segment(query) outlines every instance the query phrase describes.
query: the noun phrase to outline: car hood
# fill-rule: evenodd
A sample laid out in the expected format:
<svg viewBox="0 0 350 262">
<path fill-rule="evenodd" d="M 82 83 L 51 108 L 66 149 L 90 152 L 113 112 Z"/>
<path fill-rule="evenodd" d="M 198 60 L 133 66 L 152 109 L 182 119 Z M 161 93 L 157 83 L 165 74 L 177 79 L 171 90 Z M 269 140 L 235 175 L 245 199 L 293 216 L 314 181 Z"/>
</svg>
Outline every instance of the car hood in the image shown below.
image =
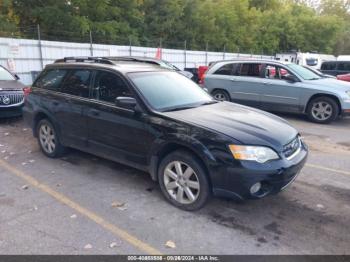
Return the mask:
<svg viewBox="0 0 350 262">
<path fill-rule="evenodd" d="M 171 118 L 189 123 L 193 125 L 212 130 L 214 132 L 218 132 L 247 145 L 259 145 L 268 146 L 280 151 L 284 145 L 288 143 L 297 136 L 298 132 L 286 121 L 272 114 L 252 108 L 228 102 L 220 102 L 215 104 L 202 106 L 195 108 L 163 113 L 165 115 Z"/>
<path fill-rule="evenodd" d="M 317 88 L 321 88 L 325 89 L 329 91 L 338 91 L 342 92 L 349 91 L 350 89 L 350 83 L 336 79 L 332 78 L 321 78 L 323 79 L 314 80 L 310 80 L 304 81 L 308 83 L 308 85 L 312 85 L 316 87 Z"/>
<path fill-rule="evenodd" d="M 8 90 L 13 91 L 18 91 L 23 90 L 24 85 L 20 82 L 16 80 L 6 81 L 0 80 L 0 91 Z"/>
</svg>

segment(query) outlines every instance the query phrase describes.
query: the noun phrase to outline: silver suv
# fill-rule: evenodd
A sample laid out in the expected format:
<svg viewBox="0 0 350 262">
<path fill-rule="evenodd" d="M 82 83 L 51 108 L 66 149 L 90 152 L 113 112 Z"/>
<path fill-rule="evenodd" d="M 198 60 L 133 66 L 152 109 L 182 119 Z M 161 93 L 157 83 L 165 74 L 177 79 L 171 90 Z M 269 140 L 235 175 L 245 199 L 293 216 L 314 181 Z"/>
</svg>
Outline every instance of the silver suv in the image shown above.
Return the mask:
<svg viewBox="0 0 350 262">
<path fill-rule="evenodd" d="M 307 114 L 310 120 L 319 123 L 328 123 L 334 120 L 340 115 L 350 115 L 350 83 L 345 82 L 329 78 L 324 78 L 301 66 L 291 63 L 283 63 L 272 60 L 236 60 L 232 61 L 221 61 L 217 62 L 210 67 L 206 73 L 203 85 L 217 100 L 226 101 L 231 101 L 269 111 L 297 113 Z"/>
</svg>

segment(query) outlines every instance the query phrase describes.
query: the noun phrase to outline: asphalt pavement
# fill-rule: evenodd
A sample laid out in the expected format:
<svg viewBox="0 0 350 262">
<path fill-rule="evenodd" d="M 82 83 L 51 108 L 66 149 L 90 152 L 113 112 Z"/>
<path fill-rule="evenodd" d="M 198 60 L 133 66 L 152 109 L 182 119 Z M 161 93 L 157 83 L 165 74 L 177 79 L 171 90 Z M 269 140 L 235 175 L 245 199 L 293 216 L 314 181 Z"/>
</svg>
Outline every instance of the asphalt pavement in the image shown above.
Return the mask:
<svg viewBox="0 0 350 262">
<path fill-rule="evenodd" d="M 67 155 L 59 159 L 49 159 L 43 155 L 29 128 L 24 125 L 21 118 L 0 121 L 0 254 L 201 254 L 350 254 L 350 118 L 340 119 L 330 125 L 321 125 L 308 122 L 303 116 L 281 115 L 300 131 L 310 148 L 310 155 L 305 168 L 293 184 L 280 194 L 259 200 L 253 200 L 240 203 L 225 199 L 213 198 L 207 206 L 197 212 L 186 212 L 173 207 L 164 200 L 157 184 L 150 179 L 149 175 L 129 167 L 74 150 L 70 150 Z"/>
</svg>

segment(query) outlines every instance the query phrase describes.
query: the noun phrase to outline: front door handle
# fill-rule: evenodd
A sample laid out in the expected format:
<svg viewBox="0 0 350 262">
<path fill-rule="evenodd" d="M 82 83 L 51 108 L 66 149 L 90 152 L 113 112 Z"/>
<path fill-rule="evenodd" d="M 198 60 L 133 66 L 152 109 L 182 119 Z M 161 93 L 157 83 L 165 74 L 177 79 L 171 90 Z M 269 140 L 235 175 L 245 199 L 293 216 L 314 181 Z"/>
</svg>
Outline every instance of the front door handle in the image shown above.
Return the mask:
<svg viewBox="0 0 350 262">
<path fill-rule="evenodd" d="M 234 82 L 238 80 L 237 79 L 233 78 L 229 79 Z"/>
<path fill-rule="evenodd" d="M 58 106 L 59 104 L 59 102 L 58 101 L 54 101 L 51 103 L 55 106 Z"/>
</svg>

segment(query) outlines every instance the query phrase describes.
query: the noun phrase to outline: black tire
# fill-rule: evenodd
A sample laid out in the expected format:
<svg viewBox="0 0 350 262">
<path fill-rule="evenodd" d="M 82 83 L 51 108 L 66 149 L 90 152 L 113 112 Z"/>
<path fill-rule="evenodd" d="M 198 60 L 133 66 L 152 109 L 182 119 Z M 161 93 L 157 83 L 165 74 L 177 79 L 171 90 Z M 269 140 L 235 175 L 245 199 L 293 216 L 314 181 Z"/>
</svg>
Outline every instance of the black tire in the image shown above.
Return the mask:
<svg viewBox="0 0 350 262">
<path fill-rule="evenodd" d="M 199 160 L 192 154 L 184 150 L 178 150 L 171 153 L 164 158 L 161 162 L 158 171 L 158 179 L 160 186 L 162 192 L 165 197 L 170 203 L 179 208 L 186 211 L 194 211 L 199 209 L 203 207 L 208 201 L 211 194 L 210 187 L 207 175 L 205 170 Z M 184 185 L 180 185 L 181 181 L 177 182 L 178 187 L 173 190 L 173 194 L 169 193 L 166 187 L 166 183 L 167 177 L 165 170 L 174 163 L 178 162 L 182 162 L 183 177 Z M 178 195 L 180 186 L 182 189 L 183 201 L 188 201 L 188 203 L 181 203 L 175 199 L 175 191 L 176 189 L 176 196 Z M 194 172 L 187 181 L 184 177 L 189 166 Z M 195 200 L 191 200 L 186 192 L 190 189 L 193 196 L 197 195 L 196 196 Z M 198 190 L 190 186 L 190 182 L 192 186 L 194 183 L 199 185 Z"/>
<path fill-rule="evenodd" d="M 55 158 L 60 157 L 66 152 L 66 148 L 61 144 L 59 139 L 58 134 L 53 124 L 47 119 L 41 119 L 37 125 L 36 129 L 38 141 L 40 147 L 43 153 L 47 156 L 51 158 Z M 51 135 L 50 141 L 54 143 L 54 148 L 53 148 L 51 143 L 50 148 L 51 146 L 52 150 L 48 150 L 50 149 L 44 145 L 43 138 L 44 133 L 40 130 L 43 128 L 45 129 L 45 127 L 48 127 L 47 131 L 50 130 L 49 132 Z"/>
<path fill-rule="evenodd" d="M 217 89 L 212 92 L 212 95 L 216 100 L 221 101 L 231 101 L 231 99 L 229 93 L 226 91 L 221 89 Z"/>
<path fill-rule="evenodd" d="M 308 117 L 310 121 L 317 123 L 323 124 L 327 124 L 335 120 L 339 115 L 339 107 L 336 101 L 332 98 L 323 96 L 324 97 L 318 97 L 311 100 L 308 105 L 307 108 L 306 112 Z M 321 105 L 322 109 L 319 109 Z"/>
</svg>

